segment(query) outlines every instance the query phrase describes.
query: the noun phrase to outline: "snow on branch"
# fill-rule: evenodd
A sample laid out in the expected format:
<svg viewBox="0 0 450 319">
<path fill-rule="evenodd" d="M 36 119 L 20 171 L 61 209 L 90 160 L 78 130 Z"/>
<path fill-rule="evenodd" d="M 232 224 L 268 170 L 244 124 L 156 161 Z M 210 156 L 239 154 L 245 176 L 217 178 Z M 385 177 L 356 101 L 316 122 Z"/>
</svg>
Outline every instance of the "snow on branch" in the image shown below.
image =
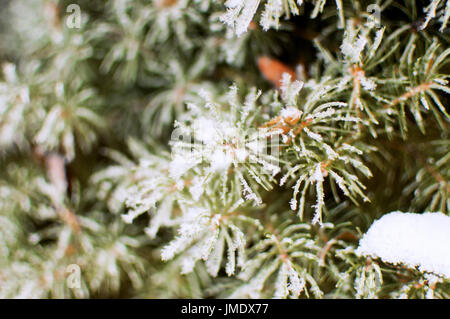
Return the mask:
<svg viewBox="0 0 450 319">
<path fill-rule="evenodd" d="M 423 272 L 431 272 L 445 277 L 450 278 L 450 217 L 440 213 L 426 213 L 422 214 L 406 213 L 397 211 L 388 214 L 373 223 L 368 232 L 364 235 L 356 252 L 359 255 L 377 257 L 386 262 L 394 264 L 403 264 L 410 267 L 416 267 Z"/>
</svg>

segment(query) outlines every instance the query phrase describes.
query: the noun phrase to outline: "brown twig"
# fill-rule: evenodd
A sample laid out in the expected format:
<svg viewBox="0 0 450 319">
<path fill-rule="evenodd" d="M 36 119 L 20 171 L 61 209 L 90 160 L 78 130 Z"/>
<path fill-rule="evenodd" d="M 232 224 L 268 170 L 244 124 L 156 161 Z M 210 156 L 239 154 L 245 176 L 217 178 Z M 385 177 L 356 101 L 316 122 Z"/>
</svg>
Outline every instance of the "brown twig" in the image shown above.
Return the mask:
<svg viewBox="0 0 450 319">
<path fill-rule="evenodd" d="M 412 88 L 410 91 L 406 92 L 399 97 L 395 99 L 389 104 L 386 104 L 382 107 L 386 108 L 389 108 L 398 104 L 401 102 L 406 100 L 413 96 L 429 89 L 433 83 L 431 82 L 426 82 L 428 83 L 423 83 L 417 86 Z"/>
</svg>

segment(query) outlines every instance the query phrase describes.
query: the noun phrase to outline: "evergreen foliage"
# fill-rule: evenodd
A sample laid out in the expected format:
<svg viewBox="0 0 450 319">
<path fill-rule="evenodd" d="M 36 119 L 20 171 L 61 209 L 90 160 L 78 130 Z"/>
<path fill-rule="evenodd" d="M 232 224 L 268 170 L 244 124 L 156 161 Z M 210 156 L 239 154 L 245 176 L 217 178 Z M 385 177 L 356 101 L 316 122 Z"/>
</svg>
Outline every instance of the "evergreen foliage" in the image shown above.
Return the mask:
<svg viewBox="0 0 450 319">
<path fill-rule="evenodd" d="M 378 256 L 358 254 L 359 241 L 373 223 L 388 212 L 435 213 L 450 219 L 450 177 L 449 102 L 450 56 L 448 20 L 450 16 L 450 0 L 334 0 L 104 0 L 11 0 L 0 3 L 0 298 L 133 298 L 450 298 L 450 278 L 420 266 L 420 262 L 394 264 Z"/>
</svg>

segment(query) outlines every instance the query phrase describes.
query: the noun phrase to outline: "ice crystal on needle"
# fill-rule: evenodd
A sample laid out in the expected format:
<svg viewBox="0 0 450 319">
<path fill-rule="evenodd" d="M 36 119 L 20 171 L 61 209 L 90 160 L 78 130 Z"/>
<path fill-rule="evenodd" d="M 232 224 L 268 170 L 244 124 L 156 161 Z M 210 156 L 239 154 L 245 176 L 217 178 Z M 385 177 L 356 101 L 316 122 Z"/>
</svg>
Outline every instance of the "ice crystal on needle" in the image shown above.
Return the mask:
<svg viewBox="0 0 450 319">
<path fill-rule="evenodd" d="M 268 144 L 270 136 L 270 143 L 276 143 L 277 132 L 263 128 L 255 129 L 250 127 L 258 115 L 259 106 L 255 105 L 260 93 L 253 89 L 247 96 L 242 106 L 238 100 L 236 87 L 232 87 L 229 93 L 225 96 L 226 102 L 222 104 L 213 101 L 206 91 L 202 93 L 206 103 L 203 108 L 193 104 L 189 105 L 191 117 L 189 121 L 176 123 L 176 128 L 172 135 L 172 161 L 170 165 L 170 175 L 176 179 L 181 177 L 192 169 L 200 169 L 203 180 L 196 188 L 201 188 L 217 176 L 222 176 L 226 179 L 234 179 L 235 184 L 241 187 L 245 199 L 252 200 L 257 204 L 261 204 L 260 197 L 254 190 L 256 183 L 269 190 L 274 177 L 280 170 L 277 157 L 267 152 L 268 147 L 274 148 L 272 144 Z M 230 175 L 228 170 L 232 170 L 235 174 Z"/>
<path fill-rule="evenodd" d="M 234 275 L 237 267 L 242 267 L 244 260 L 244 250 L 246 242 L 244 234 L 240 228 L 245 224 L 252 224 L 260 227 L 259 221 L 245 217 L 235 212 L 238 210 L 245 209 L 243 200 L 237 198 L 231 194 L 224 194 L 224 199 L 214 202 L 202 200 L 190 203 L 180 205 L 184 215 L 174 222 L 178 226 L 178 235 L 162 249 L 161 256 L 163 260 L 170 260 L 179 255 L 176 261 L 180 263 L 181 271 L 186 274 L 192 272 L 197 262 L 201 260 L 205 261 L 205 265 L 208 272 L 211 276 L 217 276 L 222 264 L 223 259 L 226 261 L 225 270 L 228 276 Z M 223 257 L 226 251 L 226 258 Z"/>
<path fill-rule="evenodd" d="M 233 28 L 238 36 L 239 36 L 246 32 L 256 13 L 260 4 L 261 0 L 229 0 L 224 3 L 228 11 L 220 18 L 224 23 Z M 267 30 L 272 27 L 278 28 L 279 24 L 279 20 L 282 15 L 289 17 L 290 14 L 296 15 L 300 14 L 297 6 L 302 6 L 303 0 L 267 0 L 265 4 L 260 23 L 264 30 Z"/>
</svg>

